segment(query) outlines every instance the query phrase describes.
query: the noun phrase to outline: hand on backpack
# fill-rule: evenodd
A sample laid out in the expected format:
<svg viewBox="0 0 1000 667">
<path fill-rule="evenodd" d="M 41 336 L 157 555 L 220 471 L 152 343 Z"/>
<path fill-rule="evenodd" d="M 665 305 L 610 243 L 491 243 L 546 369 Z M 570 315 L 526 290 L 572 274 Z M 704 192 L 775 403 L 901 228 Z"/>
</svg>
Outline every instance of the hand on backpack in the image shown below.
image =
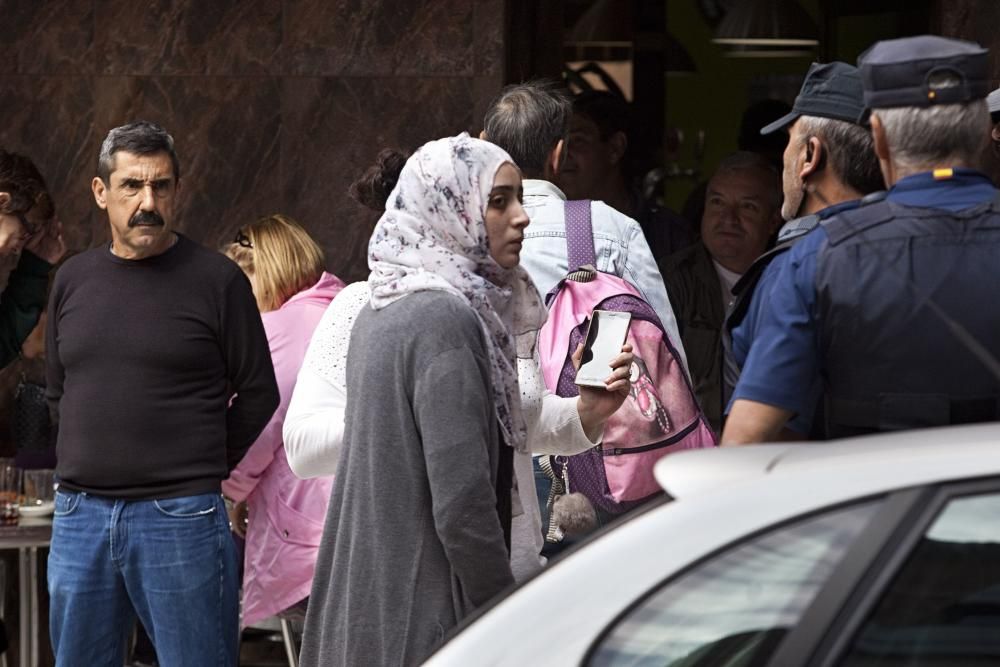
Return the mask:
<svg viewBox="0 0 1000 667">
<path fill-rule="evenodd" d="M 627 344 L 622 347 L 622 352 L 612 361 L 610 371 L 604 389 L 581 386 L 577 406 L 578 411 L 584 431 L 591 441 L 596 441 L 602 433 L 606 420 L 617 411 L 629 394 L 631 366 L 633 362 L 632 346 Z M 580 344 L 572 356 L 574 367 L 579 368 L 585 345 Z"/>
</svg>

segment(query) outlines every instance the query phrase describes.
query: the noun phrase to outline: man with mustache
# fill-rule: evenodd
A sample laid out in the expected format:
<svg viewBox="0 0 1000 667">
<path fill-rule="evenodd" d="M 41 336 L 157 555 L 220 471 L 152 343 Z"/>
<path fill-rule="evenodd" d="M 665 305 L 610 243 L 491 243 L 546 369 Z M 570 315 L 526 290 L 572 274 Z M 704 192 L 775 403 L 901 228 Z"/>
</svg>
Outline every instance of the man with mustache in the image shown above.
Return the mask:
<svg viewBox="0 0 1000 667">
<path fill-rule="evenodd" d="M 108 214 L 112 241 L 71 258 L 56 275 L 49 306 L 47 332 L 47 393 L 57 422 L 58 488 L 48 572 L 51 641 L 59 665 L 119 665 L 124 662 L 125 637 L 136 615 L 151 638 L 161 665 L 236 665 L 238 649 L 238 596 L 237 563 L 220 486 L 266 424 L 279 401 L 267 340 L 250 285 L 240 268 L 221 254 L 202 247 L 174 229 L 180 171 L 172 137 L 156 124 L 142 121 L 112 129 L 103 143 L 92 188 L 97 205 Z"/>
<path fill-rule="evenodd" d="M 726 311 L 732 300 L 731 289 L 756 258 L 766 250 L 781 221 L 780 212 L 782 193 L 779 172 L 765 158 L 755 153 L 741 151 L 724 158 L 708 184 L 705 208 L 701 223 L 701 241 L 668 257 L 660 265 L 670 299 L 677 314 L 694 389 L 706 417 L 717 432 L 721 429 L 723 400 L 722 389 L 722 352 L 721 333 Z"/>
</svg>

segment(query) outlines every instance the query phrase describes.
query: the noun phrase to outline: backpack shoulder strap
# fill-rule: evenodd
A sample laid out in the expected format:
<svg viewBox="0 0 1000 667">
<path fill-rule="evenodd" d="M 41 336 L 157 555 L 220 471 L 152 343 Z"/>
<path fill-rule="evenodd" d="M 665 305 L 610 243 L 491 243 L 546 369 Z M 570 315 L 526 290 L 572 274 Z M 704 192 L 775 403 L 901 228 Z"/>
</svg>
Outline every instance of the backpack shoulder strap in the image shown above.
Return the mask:
<svg viewBox="0 0 1000 667">
<path fill-rule="evenodd" d="M 893 219 L 893 212 L 884 192 L 869 195 L 862 199 L 860 205 L 856 208 L 838 213 L 820 222 L 826 231 L 829 245 L 835 246 L 854 236 Z"/>
<path fill-rule="evenodd" d="M 564 207 L 568 268 L 572 272 L 585 265 L 596 266 L 596 260 L 591 217 L 591 200 L 564 201 Z"/>
</svg>

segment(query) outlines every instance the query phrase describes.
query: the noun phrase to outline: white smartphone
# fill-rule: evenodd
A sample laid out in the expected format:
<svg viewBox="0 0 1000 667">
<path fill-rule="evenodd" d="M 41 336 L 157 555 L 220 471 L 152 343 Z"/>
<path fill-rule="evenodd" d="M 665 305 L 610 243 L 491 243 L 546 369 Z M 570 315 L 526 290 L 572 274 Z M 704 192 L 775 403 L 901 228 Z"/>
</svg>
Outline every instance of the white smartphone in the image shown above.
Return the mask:
<svg viewBox="0 0 1000 667">
<path fill-rule="evenodd" d="M 610 362 L 620 353 L 625 342 L 631 317 L 631 313 L 625 312 L 595 310 L 592 314 L 588 330 L 581 364 L 576 374 L 575 383 L 583 386 L 604 387 L 606 378 L 611 374 Z"/>
</svg>

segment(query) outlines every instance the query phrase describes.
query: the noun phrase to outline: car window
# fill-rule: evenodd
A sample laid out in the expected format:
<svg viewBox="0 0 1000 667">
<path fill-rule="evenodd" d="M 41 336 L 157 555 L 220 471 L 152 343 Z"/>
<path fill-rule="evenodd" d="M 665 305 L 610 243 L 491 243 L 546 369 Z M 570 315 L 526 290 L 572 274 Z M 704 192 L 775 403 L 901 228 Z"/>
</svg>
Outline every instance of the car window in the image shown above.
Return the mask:
<svg viewBox="0 0 1000 667">
<path fill-rule="evenodd" d="M 861 629 L 842 665 L 886 666 L 891 665 L 916 665 L 927 667 L 997 664 L 1000 659 L 1000 493 L 952 499 L 943 509 L 914 549 Z"/>
<path fill-rule="evenodd" d="M 756 664 L 774 651 L 787 630 L 796 623 L 881 502 L 871 501 L 789 523 L 731 548 L 670 581 L 633 608 L 610 631 L 595 649 L 589 664 L 597 667 L 606 665 L 694 667 L 732 667 Z"/>
</svg>

